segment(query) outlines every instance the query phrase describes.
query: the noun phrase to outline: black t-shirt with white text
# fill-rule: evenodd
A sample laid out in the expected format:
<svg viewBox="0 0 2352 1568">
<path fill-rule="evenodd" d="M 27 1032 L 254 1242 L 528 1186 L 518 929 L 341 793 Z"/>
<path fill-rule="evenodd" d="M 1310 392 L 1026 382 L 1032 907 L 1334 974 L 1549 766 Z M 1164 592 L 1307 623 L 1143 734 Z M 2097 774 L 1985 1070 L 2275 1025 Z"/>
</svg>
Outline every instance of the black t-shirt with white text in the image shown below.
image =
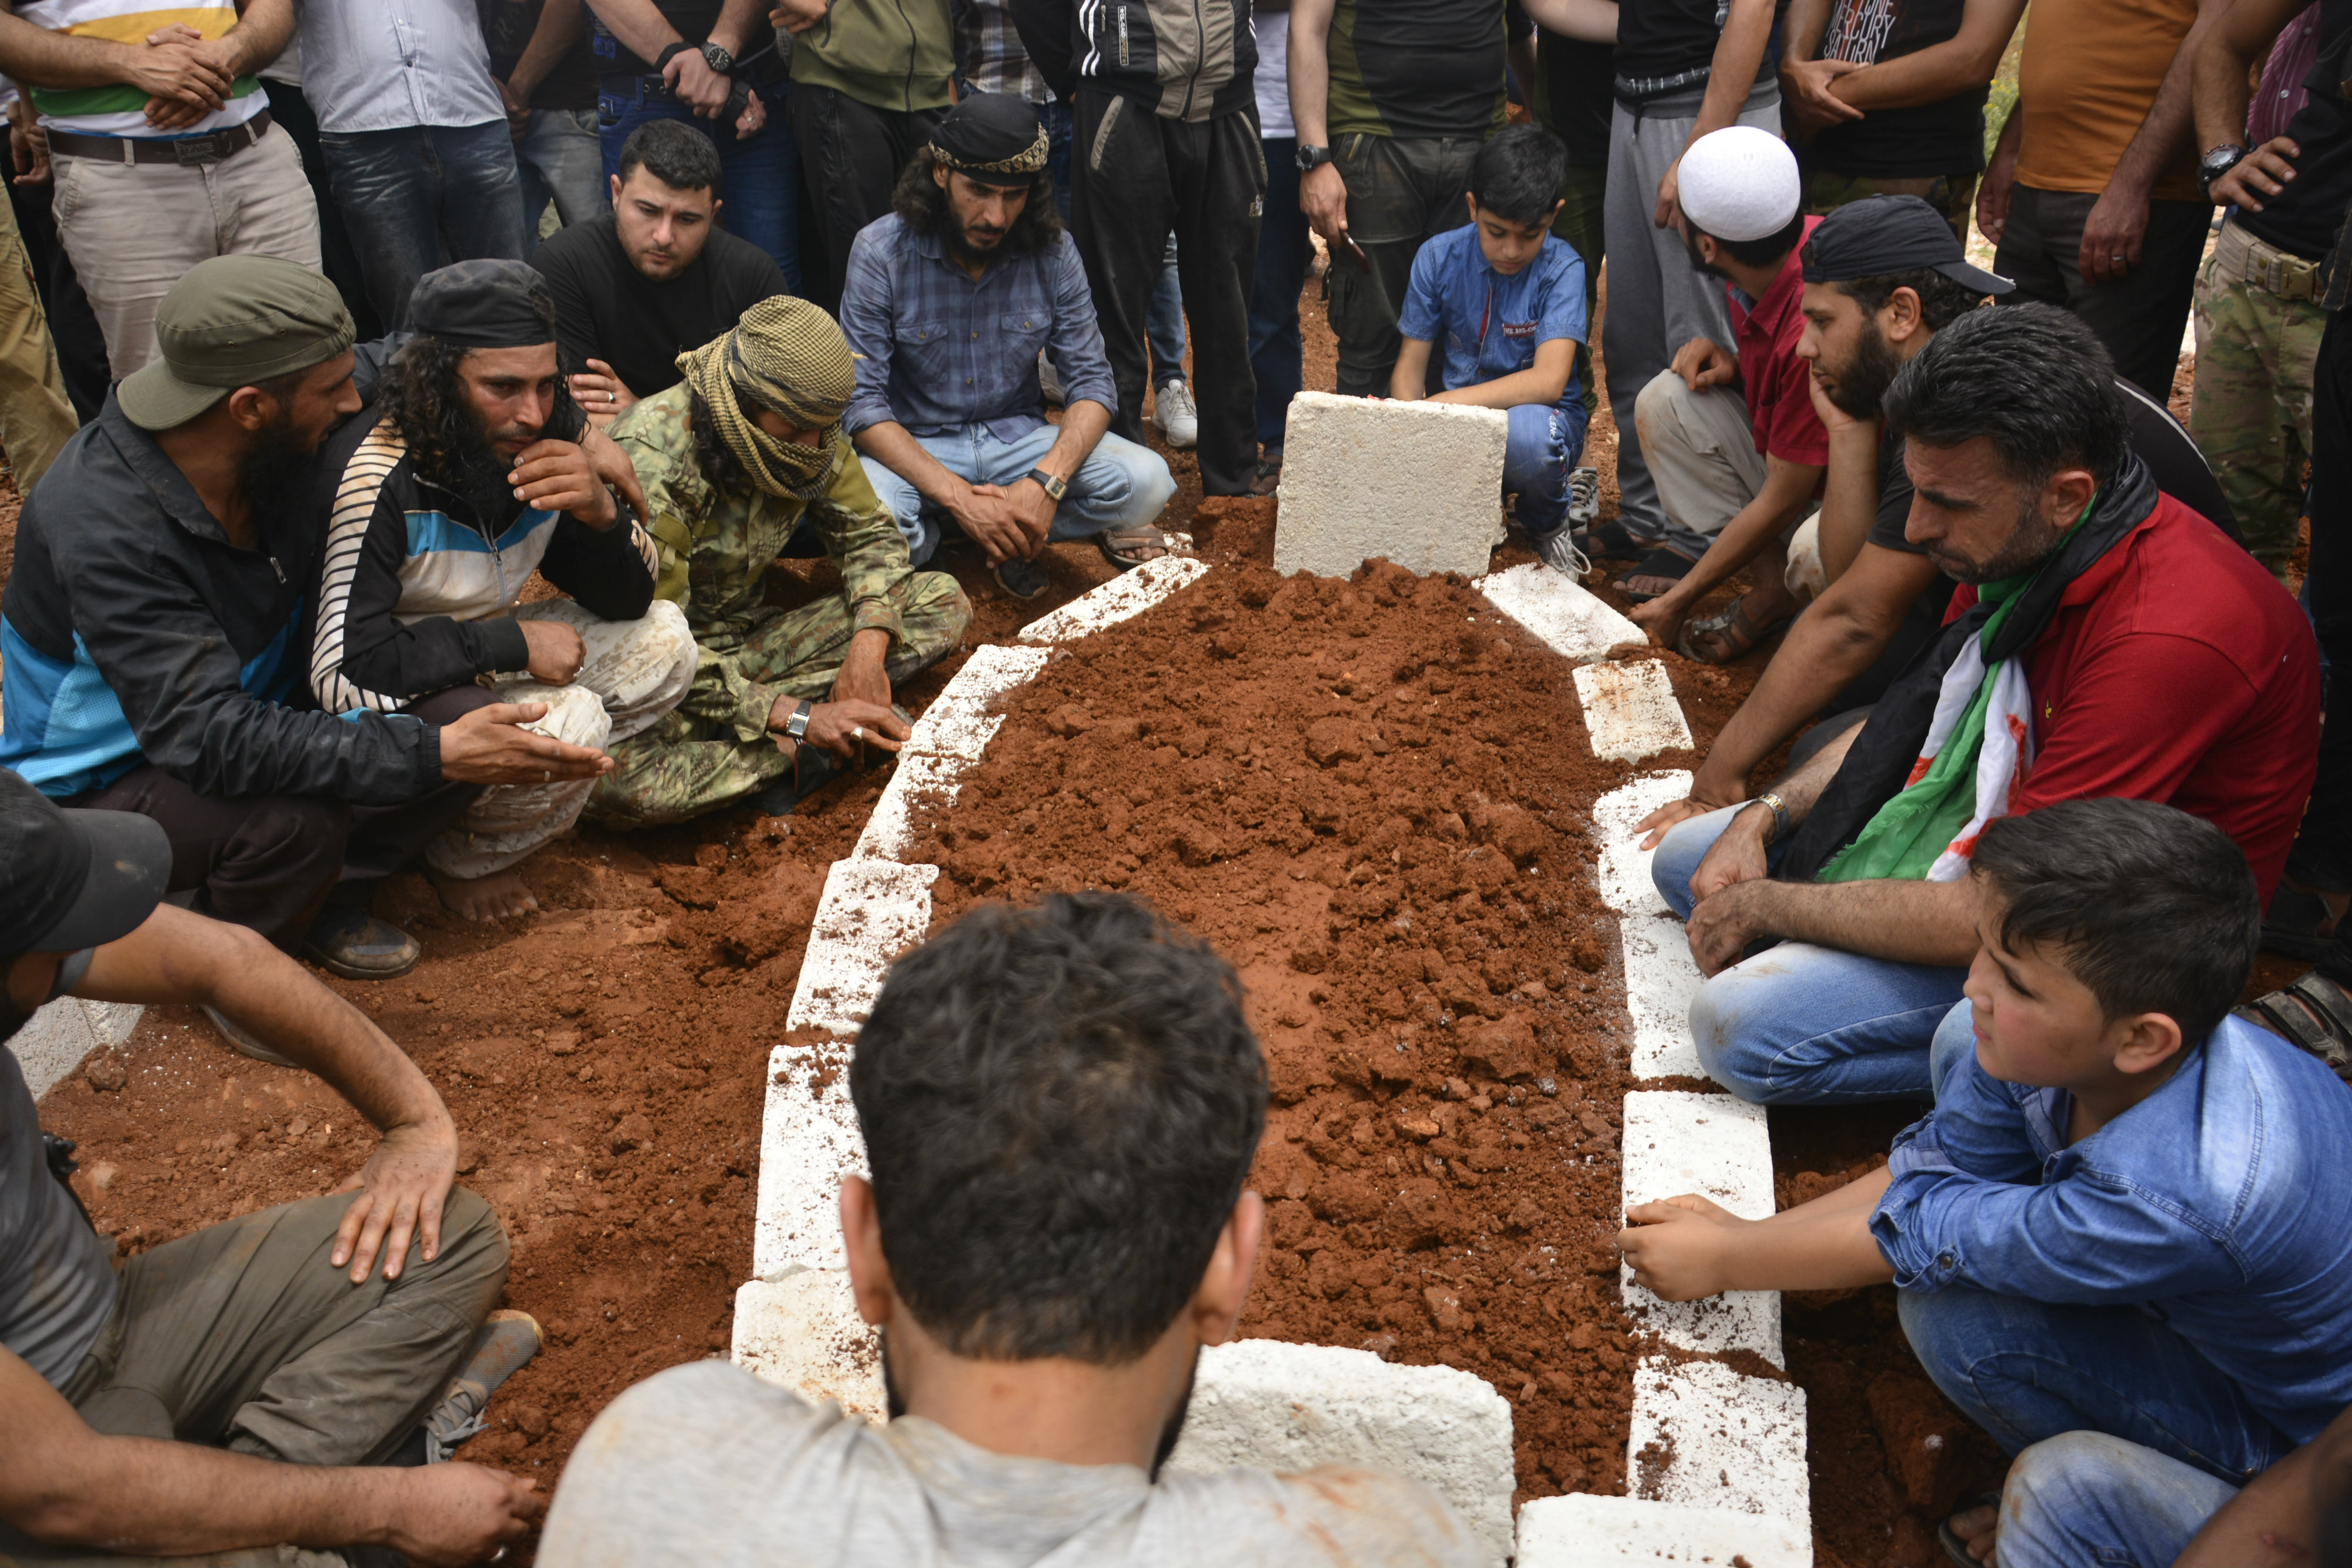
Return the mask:
<svg viewBox="0 0 2352 1568">
<path fill-rule="evenodd" d="M 1804 152 L 1808 166 L 1846 174 L 1891 178 L 1918 178 L 1979 172 L 1983 167 L 1983 110 L 1990 86 L 1982 85 L 1930 103 L 1867 111 L 1863 119 L 1822 130 Z M 1963 0 L 1835 0 L 1814 57 L 1871 65 L 1900 57 L 1955 37 L 1962 21 Z"/>
</svg>

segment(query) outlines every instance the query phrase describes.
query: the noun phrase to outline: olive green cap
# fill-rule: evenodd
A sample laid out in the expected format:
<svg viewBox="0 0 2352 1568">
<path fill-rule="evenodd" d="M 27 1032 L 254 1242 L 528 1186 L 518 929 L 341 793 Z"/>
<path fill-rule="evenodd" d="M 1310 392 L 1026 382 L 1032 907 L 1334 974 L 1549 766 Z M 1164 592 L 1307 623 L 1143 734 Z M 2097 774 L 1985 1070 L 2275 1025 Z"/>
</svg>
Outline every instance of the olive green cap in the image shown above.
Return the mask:
<svg viewBox="0 0 2352 1568">
<path fill-rule="evenodd" d="M 151 432 L 170 429 L 196 417 L 237 388 L 310 368 L 352 348 L 355 327 L 334 286 L 316 270 L 288 259 L 255 255 L 237 255 L 205 260 L 184 275 L 161 299 L 154 320 L 160 356 L 122 381 L 116 389 L 120 405 L 130 422 Z"/>
</svg>

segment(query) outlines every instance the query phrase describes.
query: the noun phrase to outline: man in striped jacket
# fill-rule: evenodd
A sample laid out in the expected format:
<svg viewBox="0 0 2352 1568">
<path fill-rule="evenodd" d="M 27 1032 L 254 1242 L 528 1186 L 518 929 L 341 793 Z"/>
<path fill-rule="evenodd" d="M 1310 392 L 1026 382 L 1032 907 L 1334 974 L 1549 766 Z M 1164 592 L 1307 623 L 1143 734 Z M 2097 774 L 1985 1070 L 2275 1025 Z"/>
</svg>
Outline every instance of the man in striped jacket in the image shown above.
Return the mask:
<svg viewBox="0 0 2352 1568">
<path fill-rule="evenodd" d="M 477 259 L 425 275 L 411 298 L 409 322 L 416 330 L 386 370 L 373 407 L 336 433 L 325 455 L 334 487 L 317 593 L 310 682 L 327 712 L 408 712 L 437 724 L 496 702 L 545 703 L 547 713 L 530 727 L 571 744 L 601 749 L 645 728 L 676 706 L 693 681 L 697 647 L 679 607 L 654 598 L 656 559 L 651 538 L 599 479 L 575 440 L 584 421 L 558 372 L 552 299 L 539 273 L 520 262 Z M 522 914 L 537 905 L 512 867 L 575 821 L 594 779 L 582 777 L 486 789 L 425 851 L 425 871 L 452 911 L 477 919 Z M 534 570 L 572 597 L 517 603 Z"/>
</svg>

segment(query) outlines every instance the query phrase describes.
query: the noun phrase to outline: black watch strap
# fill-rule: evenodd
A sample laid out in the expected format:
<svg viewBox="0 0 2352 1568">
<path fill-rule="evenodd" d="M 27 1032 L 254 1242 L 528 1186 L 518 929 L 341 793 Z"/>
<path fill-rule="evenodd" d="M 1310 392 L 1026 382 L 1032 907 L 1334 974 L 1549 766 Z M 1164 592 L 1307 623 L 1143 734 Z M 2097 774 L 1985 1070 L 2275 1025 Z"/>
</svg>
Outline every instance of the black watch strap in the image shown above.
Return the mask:
<svg viewBox="0 0 2352 1568">
<path fill-rule="evenodd" d="M 706 63 L 713 72 L 723 75 L 731 73 L 736 63 L 735 57 L 730 51 L 714 42 L 707 41 L 700 46 L 700 52 Z"/>
<path fill-rule="evenodd" d="M 1301 143 L 1296 150 L 1295 161 L 1298 169 L 1302 173 L 1332 161 L 1334 153 L 1329 146 L 1313 146 Z"/>
<path fill-rule="evenodd" d="M 1024 477 L 1037 483 L 1056 504 L 1063 499 L 1067 490 L 1066 481 L 1040 468 L 1033 468 Z"/>
</svg>

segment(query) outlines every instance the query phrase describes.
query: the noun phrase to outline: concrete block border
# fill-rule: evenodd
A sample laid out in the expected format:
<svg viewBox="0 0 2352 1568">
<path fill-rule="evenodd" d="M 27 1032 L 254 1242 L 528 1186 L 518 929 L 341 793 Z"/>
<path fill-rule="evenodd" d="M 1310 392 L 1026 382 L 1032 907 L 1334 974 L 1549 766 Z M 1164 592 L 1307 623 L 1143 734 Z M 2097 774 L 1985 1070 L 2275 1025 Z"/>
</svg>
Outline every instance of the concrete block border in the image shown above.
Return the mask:
<svg viewBox="0 0 2352 1568">
<path fill-rule="evenodd" d="M 37 1102 L 59 1082 L 73 1073 L 94 1050 L 124 1042 L 134 1030 L 145 1009 L 138 1005 L 88 1001 L 68 996 L 43 1006 L 5 1046 L 17 1059 L 30 1093 Z"/>
<path fill-rule="evenodd" d="M 1633 1497 L 1565 1496 L 1528 1504 L 1514 1521 L 1510 1406 L 1484 1380 L 1452 1369 L 1391 1366 L 1361 1351 L 1246 1340 L 1205 1354 L 1175 1468 L 1367 1462 L 1412 1475 L 1445 1494 L 1473 1524 L 1491 1562 L 1538 1568 L 1671 1561 L 1810 1568 L 1811 1554 L 1803 1391 L 1706 1357 L 1737 1350 L 1782 1366 L 1779 1296 L 1764 1291 L 1686 1306 L 1662 1302 L 1625 1281 L 1628 1305 L 1675 1354 L 1646 1355 L 1637 1366 L 1627 1464 Z M 905 863 L 920 800 L 950 800 L 1003 722 L 993 705 L 1044 667 L 1055 645 L 1139 614 L 1207 573 L 1200 561 L 1170 557 L 1123 576 L 1021 630 L 1015 646 L 981 648 L 924 715 L 852 856 L 831 868 L 789 1015 L 791 1028 L 824 1031 L 842 1044 L 838 1061 L 780 1047 L 772 1054 L 761 1145 L 753 1280 L 738 1290 L 733 1359 L 756 1374 L 873 1416 L 882 1405 L 877 1353 L 849 1298 L 834 1204 L 840 1179 L 864 1164 L 845 1076 L 848 1046 L 892 959 L 928 930 L 936 866 Z M 1593 808 L 1603 903 L 1620 917 L 1637 1077 L 1699 1077 L 1685 1019 L 1698 979 L 1677 922 L 1656 894 L 1631 823 L 1687 787 L 1687 773 L 1654 773 L 1612 791 Z M 1596 755 L 1633 761 L 1692 741 L 1661 664 L 1601 664 L 1610 647 L 1643 639 L 1637 628 L 1568 577 L 1525 565 L 1475 580 L 1495 608 L 1580 667 L 1575 682 Z M 1628 1205 L 1695 1189 L 1745 1215 L 1771 1212 L 1769 1139 L 1762 1113 L 1721 1094 L 1637 1090 L 1625 1102 L 1623 1201 Z"/>
</svg>

